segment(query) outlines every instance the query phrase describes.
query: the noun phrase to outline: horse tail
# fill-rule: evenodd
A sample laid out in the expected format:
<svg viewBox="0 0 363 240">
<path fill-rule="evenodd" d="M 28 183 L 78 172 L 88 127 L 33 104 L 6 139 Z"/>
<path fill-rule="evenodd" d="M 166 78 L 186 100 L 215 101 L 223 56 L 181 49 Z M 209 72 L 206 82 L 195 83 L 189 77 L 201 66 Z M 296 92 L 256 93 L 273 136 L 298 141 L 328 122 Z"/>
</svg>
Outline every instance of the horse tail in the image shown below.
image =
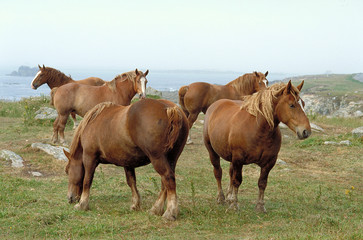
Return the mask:
<svg viewBox="0 0 363 240">
<path fill-rule="evenodd" d="M 173 146 L 177 140 L 178 136 L 179 136 L 180 130 L 182 127 L 183 118 L 183 114 L 181 110 L 178 106 L 173 106 L 175 107 L 168 107 L 166 111 L 169 123 L 168 125 L 167 134 L 167 142 L 165 146 L 166 150 L 167 151 L 173 148 Z"/>
<path fill-rule="evenodd" d="M 186 112 L 186 109 L 184 103 L 184 97 L 187 92 L 189 88 L 189 86 L 182 86 L 179 90 L 178 94 L 179 96 L 179 103 L 184 112 Z"/>
<path fill-rule="evenodd" d="M 54 96 L 58 88 L 59 87 L 55 87 L 53 88 L 52 88 L 50 93 L 51 99 L 50 105 L 54 106 Z"/>
</svg>

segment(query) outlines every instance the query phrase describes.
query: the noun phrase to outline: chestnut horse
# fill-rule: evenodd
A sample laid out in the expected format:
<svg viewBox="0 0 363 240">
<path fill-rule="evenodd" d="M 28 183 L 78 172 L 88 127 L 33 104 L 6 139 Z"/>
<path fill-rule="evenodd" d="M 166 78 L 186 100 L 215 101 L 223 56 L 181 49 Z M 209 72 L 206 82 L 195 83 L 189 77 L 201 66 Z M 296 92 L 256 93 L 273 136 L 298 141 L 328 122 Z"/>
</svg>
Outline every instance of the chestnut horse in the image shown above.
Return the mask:
<svg viewBox="0 0 363 240">
<path fill-rule="evenodd" d="M 268 74 L 268 70 L 265 74 L 258 72 L 248 73 L 241 76 L 225 85 L 219 85 L 211 84 L 203 82 L 196 82 L 186 86 L 182 86 L 179 90 L 179 103 L 188 118 L 189 125 L 190 129 L 201 111 L 205 114 L 209 106 L 216 101 L 220 99 L 229 99 L 236 100 L 241 99 L 242 96 L 249 95 L 260 90 L 266 88 L 268 84 L 268 80 L 266 78 Z M 192 143 L 191 138 L 189 133 L 188 143 L 186 144 Z"/>
<path fill-rule="evenodd" d="M 176 191 L 175 172 L 176 163 L 186 143 L 188 132 L 188 125 L 187 120 L 182 110 L 172 102 L 165 100 L 144 99 L 127 106 L 116 105 L 112 103 L 101 103 L 88 112 L 77 129 L 70 147 L 70 153 L 64 151 L 69 160 L 66 170 L 69 177 L 68 196 L 69 203 L 80 201 L 74 208 L 84 210 L 89 210 L 89 201 L 90 189 L 95 170 L 99 163 L 108 164 L 113 164 L 124 167 L 127 182 L 132 192 L 132 204 L 131 209 L 136 210 L 140 209 L 140 196 L 136 186 L 135 168 L 151 163 L 161 177 L 161 190 L 157 199 L 150 212 L 160 215 L 169 220 L 175 220 L 178 213 L 178 207 Z M 164 203 L 167 198 L 167 205 L 164 213 Z"/>
<path fill-rule="evenodd" d="M 111 81 L 101 86 L 93 86 L 74 83 L 70 83 L 51 90 L 51 103 L 56 108 L 58 115 L 53 125 L 53 135 L 52 139 L 53 143 L 58 142 L 58 132 L 60 136 L 60 143 L 64 144 L 64 130 L 69 114 L 73 112 L 83 117 L 86 113 L 89 110 L 99 103 L 104 102 L 111 102 L 122 105 L 129 105 L 133 97 L 134 97 L 137 92 L 141 98 L 145 98 L 146 94 L 145 91 L 147 82 L 146 75 L 148 74 L 148 70 L 144 73 L 136 69 L 135 71 L 131 71 L 117 76 Z"/>
<path fill-rule="evenodd" d="M 91 77 L 81 80 L 76 81 L 71 78 L 70 76 L 66 76 L 65 74 L 58 70 L 50 67 L 45 67 L 43 63 L 43 67 L 39 66 L 38 64 L 39 70 L 38 72 L 32 81 L 31 86 L 31 88 L 35 90 L 42 85 L 46 83 L 47 83 L 50 89 L 52 89 L 56 87 L 59 87 L 65 84 L 75 82 L 82 84 L 98 86 L 100 86 L 107 82 L 99 78 L 95 77 Z M 72 118 L 74 123 L 74 130 L 77 125 L 76 119 L 76 115 L 73 113 L 71 113 Z"/>
<path fill-rule="evenodd" d="M 302 107 L 299 93 L 303 85 L 303 81 L 298 87 L 293 87 L 290 80 L 288 84 L 281 83 L 275 84 L 263 91 L 260 91 L 244 98 L 244 101 L 237 101 L 223 99 L 216 102 L 209 107 L 206 114 L 203 135 L 205 145 L 209 153 L 210 160 L 214 168 L 214 174 L 217 181 L 218 191 L 217 202 L 222 203 L 225 199 L 221 184 L 222 170 L 220 164 L 220 157 L 231 162 L 229 171 L 230 177 L 230 185 L 227 194 L 226 199 L 230 204 L 230 208 L 238 208 L 237 199 L 238 188 L 242 182 L 242 169 L 243 165 L 254 163 L 261 167 L 260 177 L 258 181 L 259 195 L 256 207 L 258 211 L 266 212 L 264 205 L 264 193 L 267 183 L 268 174 L 275 164 L 277 159 L 281 144 L 281 134 L 278 126 L 280 122 L 285 123 L 292 131 L 296 132 L 299 139 L 304 139 L 310 136 L 311 130 L 309 121 Z"/>
</svg>

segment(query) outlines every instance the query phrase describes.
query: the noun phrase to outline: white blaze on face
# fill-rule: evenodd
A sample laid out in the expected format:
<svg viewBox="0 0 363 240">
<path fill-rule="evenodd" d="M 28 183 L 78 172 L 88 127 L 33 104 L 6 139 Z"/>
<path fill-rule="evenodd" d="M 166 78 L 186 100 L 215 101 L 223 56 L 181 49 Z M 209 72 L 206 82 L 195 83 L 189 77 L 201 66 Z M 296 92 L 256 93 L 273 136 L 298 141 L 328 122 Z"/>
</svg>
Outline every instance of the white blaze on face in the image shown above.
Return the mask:
<svg viewBox="0 0 363 240">
<path fill-rule="evenodd" d="M 267 87 L 267 80 L 265 78 L 263 81 L 265 85 L 266 89 Z"/>
<path fill-rule="evenodd" d="M 301 98 L 300 98 L 298 102 L 301 107 L 301 108 L 304 112 L 305 113 L 306 113 L 303 106 Z"/>
<path fill-rule="evenodd" d="M 35 88 L 33 85 L 34 80 L 37 79 L 37 78 L 41 72 L 42 71 L 38 71 L 38 72 L 35 76 L 31 83 L 31 86 L 34 90 Z"/>
<path fill-rule="evenodd" d="M 140 81 L 141 83 L 141 87 L 142 93 L 145 97 L 146 95 L 146 78 L 145 77 L 141 77 Z"/>
</svg>

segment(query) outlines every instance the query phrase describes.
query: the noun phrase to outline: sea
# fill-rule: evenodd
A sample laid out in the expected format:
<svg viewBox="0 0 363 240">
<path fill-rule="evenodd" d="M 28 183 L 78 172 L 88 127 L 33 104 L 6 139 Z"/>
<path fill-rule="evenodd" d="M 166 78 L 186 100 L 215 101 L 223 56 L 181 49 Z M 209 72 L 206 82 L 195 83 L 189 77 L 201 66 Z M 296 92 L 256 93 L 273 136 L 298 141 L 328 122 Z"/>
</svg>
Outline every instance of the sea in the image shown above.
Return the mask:
<svg viewBox="0 0 363 240">
<path fill-rule="evenodd" d="M 150 70 L 147 76 L 148 81 L 147 85 L 159 91 L 177 91 L 181 86 L 196 82 L 208 82 L 208 83 L 224 85 L 240 76 L 244 74 L 243 72 L 223 71 L 218 71 L 174 70 L 154 71 Z M 50 91 L 49 87 L 45 84 L 34 91 L 31 87 L 31 83 L 34 77 L 34 76 L 25 77 L 13 76 L 8 76 L 4 73 L 0 73 L 0 100 L 4 101 L 18 101 L 24 98 L 36 96 L 49 95 Z M 72 70 L 71 77 L 75 80 L 80 80 L 92 76 L 99 77 L 107 81 L 113 80 L 115 76 L 127 71 L 118 72 L 114 71 L 102 71 Z M 294 75 L 291 74 L 275 73 L 269 72 L 267 79 L 271 82 L 281 80 Z"/>
</svg>

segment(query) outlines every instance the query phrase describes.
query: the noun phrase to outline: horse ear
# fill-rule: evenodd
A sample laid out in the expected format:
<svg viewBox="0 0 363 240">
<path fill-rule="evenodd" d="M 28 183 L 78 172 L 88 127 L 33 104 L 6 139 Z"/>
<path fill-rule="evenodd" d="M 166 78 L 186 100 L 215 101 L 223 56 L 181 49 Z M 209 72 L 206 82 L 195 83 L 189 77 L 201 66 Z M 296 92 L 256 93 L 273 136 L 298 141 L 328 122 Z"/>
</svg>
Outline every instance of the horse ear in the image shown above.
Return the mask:
<svg viewBox="0 0 363 240">
<path fill-rule="evenodd" d="M 291 84 L 291 80 L 289 80 L 289 81 L 285 88 L 284 93 L 286 95 L 290 93 L 291 91 L 292 85 Z"/>
<path fill-rule="evenodd" d="M 43 69 L 45 69 L 45 65 L 43 63 Z"/>
<path fill-rule="evenodd" d="M 265 74 L 265 76 L 266 78 L 268 74 L 268 70 Z"/>
<path fill-rule="evenodd" d="M 149 74 L 149 69 L 148 71 L 147 69 L 144 75 L 145 76 L 147 76 L 148 72 Z"/>
<path fill-rule="evenodd" d="M 259 77 L 258 73 L 255 71 L 254 72 L 257 78 L 258 77 Z"/>
<path fill-rule="evenodd" d="M 297 87 L 297 88 L 300 92 L 304 84 L 304 80 L 302 80 L 302 81 Z"/>
<path fill-rule="evenodd" d="M 38 68 L 41 69 L 41 67 L 38 63 Z"/>
<path fill-rule="evenodd" d="M 70 162 L 71 158 L 71 155 L 68 151 L 67 152 L 64 148 L 63 151 L 65 155 L 68 159 Z"/>
<path fill-rule="evenodd" d="M 136 75 L 139 75 L 139 72 L 137 68 L 135 70 Z"/>
</svg>

